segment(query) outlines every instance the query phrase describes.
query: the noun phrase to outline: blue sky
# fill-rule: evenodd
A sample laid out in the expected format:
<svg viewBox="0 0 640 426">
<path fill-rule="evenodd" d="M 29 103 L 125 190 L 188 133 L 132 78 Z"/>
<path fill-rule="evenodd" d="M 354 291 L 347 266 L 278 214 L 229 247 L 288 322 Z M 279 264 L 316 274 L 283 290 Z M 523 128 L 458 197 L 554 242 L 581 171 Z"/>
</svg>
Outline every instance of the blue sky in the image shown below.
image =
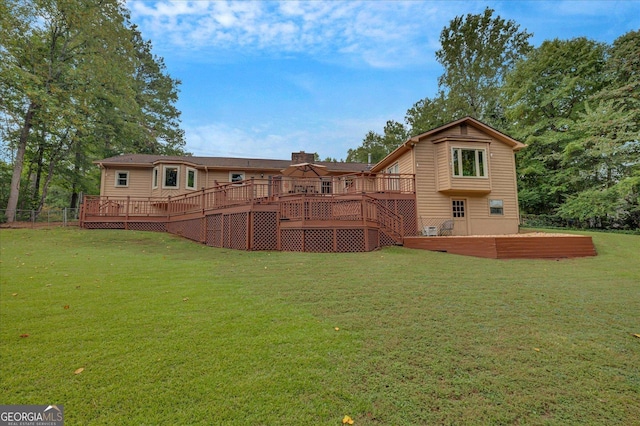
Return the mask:
<svg viewBox="0 0 640 426">
<path fill-rule="evenodd" d="M 582 36 L 609 43 L 622 34 L 640 28 L 640 0 L 526 1 L 306 1 L 238 1 L 171 1 L 128 0 L 127 5 L 144 37 L 152 41 L 155 54 L 164 58 L 169 75 L 182 81 L 179 103 L 187 142 L 186 149 L 195 155 L 287 159 L 293 151 L 317 152 L 323 157 L 346 158 L 347 150 L 359 146 L 368 130 L 380 132 L 388 119 L 403 122 L 406 111 L 418 100 L 435 95 L 442 68 L 435 60 L 440 31 L 456 16 L 482 12 L 487 5 L 503 18 L 513 20 L 533 35 L 532 42 L 535 46 L 548 39 L 565 39 Z"/>
</svg>

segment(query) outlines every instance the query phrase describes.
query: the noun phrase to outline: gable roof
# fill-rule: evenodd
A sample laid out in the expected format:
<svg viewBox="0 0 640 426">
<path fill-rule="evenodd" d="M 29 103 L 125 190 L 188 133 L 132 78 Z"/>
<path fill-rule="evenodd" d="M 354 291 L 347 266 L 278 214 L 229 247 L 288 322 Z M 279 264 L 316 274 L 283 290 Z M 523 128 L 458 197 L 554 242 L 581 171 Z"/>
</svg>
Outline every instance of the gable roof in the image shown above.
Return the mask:
<svg viewBox="0 0 640 426">
<path fill-rule="evenodd" d="M 497 140 L 511 147 L 515 152 L 527 146 L 520 142 L 482 122 L 468 116 L 446 124 L 410 138 L 371 168 L 371 172 L 378 172 L 382 170 L 393 162 L 404 153 L 411 150 L 415 144 L 449 128 L 457 126 L 461 124 L 467 124 L 479 130 Z"/>
<path fill-rule="evenodd" d="M 279 171 L 286 168 L 293 163 L 289 160 L 258 159 L 221 157 L 179 156 L 168 156 L 144 154 L 124 154 L 93 162 L 102 167 L 109 166 L 114 167 L 119 166 L 152 167 L 159 163 L 180 163 L 189 165 L 197 168 L 243 170 L 270 170 Z M 325 166 L 329 172 L 355 173 L 369 170 L 369 166 L 365 163 L 345 162 L 316 162 L 315 164 Z"/>
</svg>

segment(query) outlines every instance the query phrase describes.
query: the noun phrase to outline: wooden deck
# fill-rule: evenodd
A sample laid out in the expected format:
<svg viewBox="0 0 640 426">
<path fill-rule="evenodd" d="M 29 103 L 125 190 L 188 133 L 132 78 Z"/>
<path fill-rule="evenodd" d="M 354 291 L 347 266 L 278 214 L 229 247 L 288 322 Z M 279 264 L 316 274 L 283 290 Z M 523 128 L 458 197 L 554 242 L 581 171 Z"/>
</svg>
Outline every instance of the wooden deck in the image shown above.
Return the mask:
<svg viewBox="0 0 640 426">
<path fill-rule="evenodd" d="M 591 236 L 586 236 L 563 234 L 529 234 L 496 236 L 442 237 L 404 237 L 404 246 L 410 248 L 497 259 L 551 259 L 585 257 L 597 255 Z"/>
<path fill-rule="evenodd" d="M 326 191 L 308 190 L 315 185 L 319 189 L 325 180 L 311 179 L 290 181 L 286 187 L 282 182 L 258 182 L 254 180 L 202 190 L 183 196 L 167 198 L 86 197 L 82 206 L 80 226 L 90 229 L 124 229 L 169 232 L 210 246 L 246 250 L 271 250 L 325 252 L 347 252 L 370 251 L 383 246 L 401 244 L 403 236 L 417 234 L 415 195 L 413 188 L 413 177 L 396 176 L 381 180 L 372 179 L 370 174 L 348 177 L 348 186 L 336 182 L 323 187 Z M 295 191 L 294 182 L 306 191 Z M 294 188 L 285 192 L 282 188 Z"/>
</svg>

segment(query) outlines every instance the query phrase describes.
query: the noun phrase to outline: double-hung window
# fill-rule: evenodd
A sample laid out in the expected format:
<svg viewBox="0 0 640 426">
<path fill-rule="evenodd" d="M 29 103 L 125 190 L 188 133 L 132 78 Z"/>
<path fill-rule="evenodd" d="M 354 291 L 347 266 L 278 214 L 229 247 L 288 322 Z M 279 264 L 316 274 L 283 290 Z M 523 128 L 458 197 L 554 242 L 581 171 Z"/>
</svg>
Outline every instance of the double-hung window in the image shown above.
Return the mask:
<svg viewBox="0 0 640 426">
<path fill-rule="evenodd" d="M 490 199 L 489 202 L 490 215 L 503 215 L 504 213 L 504 207 L 503 200 L 499 199 Z"/>
<path fill-rule="evenodd" d="M 452 148 L 452 155 L 453 177 L 487 177 L 486 150 L 482 149 Z"/>
<path fill-rule="evenodd" d="M 158 187 L 159 177 L 159 171 L 158 167 L 155 167 L 153 170 L 153 175 L 152 188 L 155 189 Z"/>
<path fill-rule="evenodd" d="M 115 180 L 115 186 L 118 187 L 128 187 L 129 179 L 129 171 L 116 171 Z"/>
</svg>

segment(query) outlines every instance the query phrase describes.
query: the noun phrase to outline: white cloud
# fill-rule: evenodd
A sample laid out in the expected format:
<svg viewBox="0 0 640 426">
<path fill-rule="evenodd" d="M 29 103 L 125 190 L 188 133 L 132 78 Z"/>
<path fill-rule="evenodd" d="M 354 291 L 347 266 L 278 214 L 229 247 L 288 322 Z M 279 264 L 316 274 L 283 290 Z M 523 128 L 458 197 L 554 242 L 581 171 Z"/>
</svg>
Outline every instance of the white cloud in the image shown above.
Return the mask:
<svg viewBox="0 0 640 426">
<path fill-rule="evenodd" d="M 381 132 L 381 127 L 389 117 L 374 117 L 365 119 L 357 119 L 353 118 L 334 120 L 328 120 L 313 128 L 305 128 L 301 129 L 287 128 L 281 125 L 264 125 L 246 129 L 232 126 L 219 122 L 193 126 L 184 125 L 187 142 L 186 150 L 197 156 L 213 156 L 251 158 L 286 159 L 290 158 L 291 152 L 303 151 L 310 152 L 317 152 L 323 159 L 329 156 L 338 159 L 345 159 L 348 149 L 355 148 L 360 145 L 365 134 L 370 130 Z"/>
<path fill-rule="evenodd" d="M 211 50 L 232 52 L 239 47 L 246 51 L 289 53 L 302 53 L 324 58 L 339 56 L 350 62 L 360 62 L 376 67 L 400 67 L 408 64 L 423 63 L 425 55 L 415 55 L 416 51 L 433 50 L 440 30 L 450 18 L 450 11 L 442 10 L 432 3 L 405 1 L 318 1 L 300 2 L 294 1 L 272 2 L 250 1 L 244 2 L 222 1 L 160 1 L 155 3 L 139 2 L 129 2 L 133 20 L 138 23 L 147 37 L 166 43 L 161 49 L 181 49 L 194 52 Z"/>
</svg>

